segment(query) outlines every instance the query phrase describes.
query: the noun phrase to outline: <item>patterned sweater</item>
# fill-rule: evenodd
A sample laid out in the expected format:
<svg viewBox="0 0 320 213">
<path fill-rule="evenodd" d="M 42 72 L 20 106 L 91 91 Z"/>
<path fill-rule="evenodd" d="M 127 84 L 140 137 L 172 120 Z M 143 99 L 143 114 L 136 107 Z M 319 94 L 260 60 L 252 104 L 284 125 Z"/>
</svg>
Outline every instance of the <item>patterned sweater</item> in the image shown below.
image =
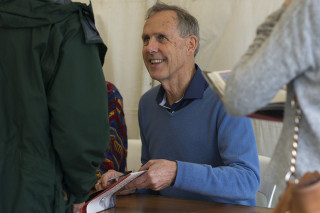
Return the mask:
<svg viewBox="0 0 320 213">
<path fill-rule="evenodd" d="M 105 159 L 103 163 L 102 163 L 97 171 L 97 178 L 100 178 L 102 174 L 111 169 L 122 172 L 126 171 L 126 162 L 128 142 L 127 139 L 127 129 L 123 109 L 123 102 L 122 97 L 120 93 L 116 87 L 110 82 L 106 82 L 107 89 L 108 93 L 108 110 L 109 114 L 110 136 L 110 143 L 107 150 L 105 152 Z"/>
</svg>

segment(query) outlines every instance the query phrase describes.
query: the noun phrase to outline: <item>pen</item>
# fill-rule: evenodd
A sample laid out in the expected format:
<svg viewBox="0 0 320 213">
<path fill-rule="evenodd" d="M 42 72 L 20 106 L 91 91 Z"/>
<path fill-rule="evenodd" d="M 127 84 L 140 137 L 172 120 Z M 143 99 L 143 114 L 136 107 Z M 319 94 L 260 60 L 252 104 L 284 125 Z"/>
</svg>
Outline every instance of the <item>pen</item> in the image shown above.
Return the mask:
<svg viewBox="0 0 320 213">
<path fill-rule="evenodd" d="M 116 179 L 127 175 L 131 173 L 133 171 L 128 171 L 122 174 L 108 179 L 108 182 Z M 97 185 L 102 184 L 102 182 L 99 182 L 94 185 Z"/>
<path fill-rule="evenodd" d="M 108 179 L 108 181 L 111 181 L 117 178 L 119 178 L 127 175 L 128 174 L 129 174 L 133 171 L 128 171 L 122 174 Z"/>
</svg>

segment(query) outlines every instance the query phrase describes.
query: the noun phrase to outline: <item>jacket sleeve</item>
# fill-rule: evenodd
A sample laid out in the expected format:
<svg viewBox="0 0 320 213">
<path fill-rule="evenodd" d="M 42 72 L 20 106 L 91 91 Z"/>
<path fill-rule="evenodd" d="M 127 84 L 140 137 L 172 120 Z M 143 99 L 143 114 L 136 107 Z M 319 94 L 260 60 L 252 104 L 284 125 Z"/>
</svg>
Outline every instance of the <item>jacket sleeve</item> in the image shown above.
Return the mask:
<svg viewBox="0 0 320 213">
<path fill-rule="evenodd" d="M 251 113 L 268 104 L 273 97 L 283 86 L 287 84 L 307 69 L 315 65 L 314 57 L 316 50 L 313 39 L 319 37 L 310 35 L 319 35 L 318 22 L 319 16 L 315 8 L 319 8 L 319 2 L 312 0 L 293 0 L 289 6 L 284 6 L 267 18 L 263 24 L 258 28 L 256 37 L 253 43 L 232 70 L 232 74 L 228 77 L 225 95 L 223 99 L 224 104 L 228 112 L 234 115 L 246 115 Z"/>
<path fill-rule="evenodd" d="M 107 90 L 103 74 L 98 45 L 97 43 L 86 43 L 81 25 L 77 19 L 63 26 L 55 26 L 59 29 L 53 29 L 51 33 L 54 38 L 53 47 L 51 51 L 53 59 L 57 54 L 54 73 L 48 90 L 48 103 L 51 116 L 51 131 L 53 144 L 62 172 L 67 191 L 74 199 L 74 203 L 79 203 L 86 200 L 90 190 L 94 185 L 96 181 L 96 171 L 99 165 L 104 159 L 104 153 L 109 143 L 108 103 Z"/>
</svg>

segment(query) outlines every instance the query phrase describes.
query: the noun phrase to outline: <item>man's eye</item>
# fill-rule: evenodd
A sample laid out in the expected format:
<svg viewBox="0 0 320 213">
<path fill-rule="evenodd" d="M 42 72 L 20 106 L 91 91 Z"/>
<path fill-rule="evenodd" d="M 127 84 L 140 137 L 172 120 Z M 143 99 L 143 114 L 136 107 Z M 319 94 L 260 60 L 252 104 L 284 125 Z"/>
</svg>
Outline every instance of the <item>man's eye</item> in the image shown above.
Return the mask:
<svg viewBox="0 0 320 213">
<path fill-rule="evenodd" d="M 167 38 L 163 35 L 159 35 L 159 39 L 162 40 L 166 39 Z"/>
<path fill-rule="evenodd" d="M 147 38 L 143 38 L 143 43 L 146 44 L 149 42 L 150 38 L 146 37 Z"/>
</svg>

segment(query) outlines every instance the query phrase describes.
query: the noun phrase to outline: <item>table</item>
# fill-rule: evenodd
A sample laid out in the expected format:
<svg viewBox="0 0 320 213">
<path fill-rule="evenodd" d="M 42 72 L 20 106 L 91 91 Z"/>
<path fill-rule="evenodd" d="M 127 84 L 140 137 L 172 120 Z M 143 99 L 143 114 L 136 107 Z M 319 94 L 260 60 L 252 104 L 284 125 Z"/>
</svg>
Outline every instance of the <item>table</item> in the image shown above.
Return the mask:
<svg viewBox="0 0 320 213">
<path fill-rule="evenodd" d="M 134 195 L 120 196 L 117 197 L 117 202 L 116 207 L 108 210 L 101 211 L 100 213 L 183 213 L 235 213 L 272 213 L 273 209 L 271 209 L 260 207 L 255 207 L 236 205 L 211 202 L 194 200 L 190 200 L 151 195 L 133 194 Z"/>
</svg>

